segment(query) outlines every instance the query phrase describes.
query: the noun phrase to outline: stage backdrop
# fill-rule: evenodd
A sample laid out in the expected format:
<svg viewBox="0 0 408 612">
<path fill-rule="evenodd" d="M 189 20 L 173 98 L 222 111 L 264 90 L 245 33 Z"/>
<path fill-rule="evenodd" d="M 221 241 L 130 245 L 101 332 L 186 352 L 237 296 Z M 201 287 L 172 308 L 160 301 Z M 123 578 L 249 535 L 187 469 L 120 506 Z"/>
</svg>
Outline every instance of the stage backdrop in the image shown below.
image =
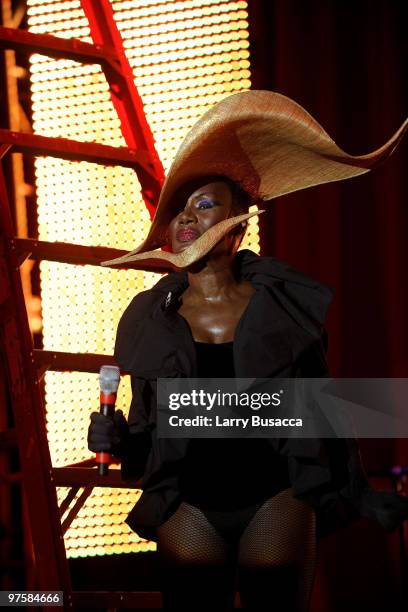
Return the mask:
<svg viewBox="0 0 408 612">
<path fill-rule="evenodd" d="M 260 216 L 261 253 L 278 256 L 308 274 L 334 286 L 337 292 L 330 308 L 327 324 L 329 335 L 329 364 L 333 376 L 354 377 L 408 377 L 408 270 L 407 137 L 404 142 L 388 161 L 374 172 L 343 182 L 317 187 L 277 199 L 270 212 Z M 364 154 L 382 145 L 407 117 L 406 27 L 408 15 L 408 2 L 396 0 L 337 0 L 252 0 L 249 5 L 252 88 L 274 90 L 293 98 L 307 109 L 343 149 L 352 154 Z M 370 612 L 397 609 L 399 578 L 398 533 L 389 535 L 374 524 L 362 520 L 356 526 L 330 538 L 321 549 L 320 568 L 312 610 L 318 612 Z M 365 466 L 370 473 L 400 463 L 408 464 L 408 440 L 362 439 L 360 443 Z M 373 479 L 372 484 L 378 488 L 390 488 L 389 479 Z"/>
</svg>

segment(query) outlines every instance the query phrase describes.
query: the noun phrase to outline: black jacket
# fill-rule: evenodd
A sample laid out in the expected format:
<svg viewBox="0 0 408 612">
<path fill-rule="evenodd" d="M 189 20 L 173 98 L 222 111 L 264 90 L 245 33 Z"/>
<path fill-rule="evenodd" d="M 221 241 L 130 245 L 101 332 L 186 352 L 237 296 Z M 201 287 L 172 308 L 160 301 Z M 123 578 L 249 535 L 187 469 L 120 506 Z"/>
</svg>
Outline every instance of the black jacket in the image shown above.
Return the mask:
<svg viewBox="0 0 408 612">
<path fill-rule="evenodd" d="M 143 538 L 156 540 L 155 528 L 166 520 L 180 504 L 181 498 L 177 485 L 178 474 L 189 440 L 157 438 L 156 423 L 156 377 L 197 377 L 195 350 L 189 325 L 178 312 L 179 296 L 188 286 L 188 272 L 182 271 L 169 274 L 161 278 L 152 289 L 140 292 L 130 303 L 119 321 L 114 355 L 121 370 L 131 373 L 132 399 L 128 419 L 130 434 L 121 464 L 123 481 L 140 480 L 142 495 L 126 519 L 126 523 Z M 247 249 L 237 252 L 236 262 L 243 277 L 251 282 L 256 289 L 236 328 L 233 349 L 236 377 L 320 377 L 329 376 L 325 355 L 327 348 L 327 335 L 324 326 L 327 310 L 333 296 L 333 289 L 311 279 L 276 258 L 259 256 Z M 351 492 L 357 496 L 367 484 L 356 441 L 342 438 L 329 439 L 267 438 L 273 449 L 286 456 L 294 495 L 310 504 L 317 513 L 317 532 L 319 539 L 358 518 L 356 508 L 342 494 Z"/>
</svg>

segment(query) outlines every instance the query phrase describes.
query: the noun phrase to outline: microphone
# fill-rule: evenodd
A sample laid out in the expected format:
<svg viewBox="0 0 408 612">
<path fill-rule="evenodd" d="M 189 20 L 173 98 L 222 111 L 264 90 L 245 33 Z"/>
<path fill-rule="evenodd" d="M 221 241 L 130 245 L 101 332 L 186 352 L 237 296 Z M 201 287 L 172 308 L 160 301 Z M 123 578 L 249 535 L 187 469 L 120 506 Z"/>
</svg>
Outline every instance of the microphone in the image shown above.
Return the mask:
<svg viewBox="0 0 408 612">
<path fill-rule="evenodd" d="M 120 380 L 120 367 L 105 365 L 100 368 L 99 378 L 100 388 L 100 413 L 112 419 L 115 411 L 115 407 L 117 392 Z M 96 462 L 98 466 L 98 473 L 105 476 L 108 472 L 111 455 L 107 452 L 98 452 L 96 455 Z"/>
</svg>

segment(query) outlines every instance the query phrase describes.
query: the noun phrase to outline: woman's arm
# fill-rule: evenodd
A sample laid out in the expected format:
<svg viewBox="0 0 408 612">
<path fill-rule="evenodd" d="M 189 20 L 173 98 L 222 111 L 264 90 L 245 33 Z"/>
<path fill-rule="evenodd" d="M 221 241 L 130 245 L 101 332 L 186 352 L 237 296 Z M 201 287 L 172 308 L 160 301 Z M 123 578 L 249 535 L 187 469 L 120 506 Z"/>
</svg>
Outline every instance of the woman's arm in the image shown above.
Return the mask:
<svg viewBox="0 0 408 612">
<path fill-rule="evenodd" d="M 341 437 L 329 438 L 325 440 L 327 448 L 330 452 L 333 461 L 342 463 L 346 460 L 348 475 L 348 481 L 346 486 L 341 491 L 347 498 L 354 497 L 358 497 L 363 489 L 368 486 L 368 478 L 362 462 L 361 453 L 351 415 L 347 419 L 346 427 L 354 432 L 354 437 Z M 326 355 L 328 347 L 328 334 L 324 327 L 320 342 L 313 343 L 308 351 L 305 352 L 304 358 L 300 360 L 299 369 L 303 378 L 332 378 L 327 361 Z M 343 418 L 348 417 L 343 412 Z M 341 465 L 339 465 L 337 470 L 341 470 Z M 340 426 L 341 420 L 336 422 Z"/>
<path fill-rule="evenodd" d="M 408 497 L 389 491 L 376 490 L 371 487 L 362 461 L 360 449 L 355 430 L 353 426 L 354 437 L 343 437 L 329 438 L 322 440 L 333 473 L 343 473 L 342 477 L 343 483 L 338 489 L 338 494 L 354 509 L 355 517 L 361 516 L 375 520 L 383 526 L 386 530 L 391 531 L 408 518 Z M 304 359 L 300 365 L 301 377 L 331 378 L 326 358 L 327 346 L 327 334 L 324 329 L 321 341 L 313 344 L 305 354 Z M 334 493 L 330 493 L 321 499 L 330 506 L 330 498 Z M 352 418 L 346 420 L 349 429 L 352 424 Z M 342 509 L 341 505 L 337 504 L 340 517 Z M 353 514 L 350 514 L 350 520 L 353 521 Z M 343 479 L 346 474 L 345 483 Z"/>
</svg>

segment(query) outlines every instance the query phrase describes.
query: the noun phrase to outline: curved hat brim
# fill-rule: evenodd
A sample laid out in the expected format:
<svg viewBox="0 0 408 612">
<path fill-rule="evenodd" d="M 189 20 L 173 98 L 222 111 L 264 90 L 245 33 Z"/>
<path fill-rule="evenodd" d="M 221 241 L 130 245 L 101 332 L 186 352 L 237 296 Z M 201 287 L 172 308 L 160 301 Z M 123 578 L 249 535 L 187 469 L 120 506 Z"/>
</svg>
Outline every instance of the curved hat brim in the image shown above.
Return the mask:
<svg viewBox="0 0 408 612">
<path fill-rule="evenodd" d="M 126 257 L 126 262 L 135 261 L 134 255 L 142 253 L 158 261 L 160 251 L 153 255 L 154 250 L 167 244 L 167 227 L 180 208 L 176 193 L 186 182 L 205 176 L 227 176 L 241 185 L 250 196 L 252 203 L 266 202 L 276 197 L 317 185 L 354 177 L 367 172 L 383 161 L 392 153 L 408 127 L 408 119 L 383 146 L 368 154 L 356 156 L 350 155 L 339 148 L 322 127 L 304 108 L 289 98 L 278 93 L 265 90 L 251 90 L 236 93 L 223 99 L 206 112 L 189 131 L 178 150 L 164 182 L 154 217 L 146 239 Z M 164 260 L 172 265 L 167 253 Z M 199 253 L 198 248 L 190 252 Z M 183 253 L 190 253 L 189 247 Z M 177 262 L 185 261 L 178 257 Z"/>
</svg>

